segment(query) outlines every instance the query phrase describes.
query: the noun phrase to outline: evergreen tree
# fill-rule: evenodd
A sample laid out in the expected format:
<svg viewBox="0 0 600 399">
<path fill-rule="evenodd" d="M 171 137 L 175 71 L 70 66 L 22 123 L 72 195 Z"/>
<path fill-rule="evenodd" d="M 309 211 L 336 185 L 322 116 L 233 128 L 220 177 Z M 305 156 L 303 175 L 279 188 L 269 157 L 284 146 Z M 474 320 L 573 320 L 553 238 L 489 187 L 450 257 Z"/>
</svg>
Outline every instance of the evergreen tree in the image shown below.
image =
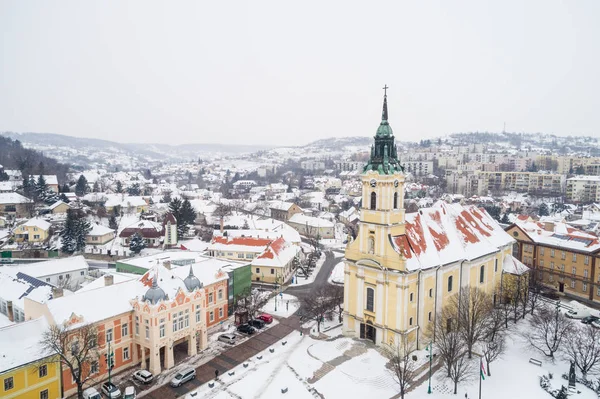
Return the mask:
<svg viewBox="0 0 600 399">
<path fill-rule="evenodd" d="M 40 174 L 37 180 L 35 187 L 35 195 L 37 199 L 45 202 L 45 195 L 48 188 L 46 181 L 43 175 Z"/>
<path fill-rule="evenodd" d="M 69 186 L 65 183 L 62 187 L 60 191 L 63 193 L 67 193 L 71 191 L 70 190 Z"/>
<path fill-rule="evenodd" d="M 114 213 L 110 216 L 109 221 L 109 228 L 116 231 L 118 229 L 118 225 L 115 214 Z"/>
<path fill-rule="evenodd" d="M 59 199 L 65 203 L 67 203 L 67 205 L 70 201 L 69 200 L 64 193 L 62 193 L 59 195 Z"/>
<path fill-rule="evenodd" d="M 69 209 L 67 212 L 67 217 L 63 229 L 60 234 L 62 241 L 61 249 L 63 253 L 72 254 L 84 250 L 86 244 L 85 243 L 86 236 L 91 229 L 91 224 L 86 220 L 84 212 L 78 209 Z"/>
<path fill-rule="evenodd" d="M 123 187 L 122 183 L 118 180 L 116 183 L 116 192 L 118 193 L 122 193 L 123 191 Z"/>
<path fill-rule="evenodd" d="M 183 237 L 187 233 L 189 229 L 188 225 L 194 223 L 196 218 L 196 212 L 189 201 L 189 200 L 185 199 L 182 203 L 180 210 L 180 216 L 178 219 L 176 216 L 177 222 L 178 236 Z"/>
<path fill-rule="evenodd" d="M 128 188 L 127 190 L 129 195 L 134 196 L 139 196 L 141 193 L 141 189 L 139 183 L 135 183 L 129 187 Z"/>
<path fill-rule="evenodd" d="M 538 213 L 539 216 L 547 216 L 549 215 L 549 211 L 548 207 L 546 203 L 542 203 L 539 208 Z"/>
<path fill-rule="evenodd" d="M 28 175 L 25 175 L 22 183 L 22 187 L 23 195 L 26 197 L 31 198 L 32 194 L 33 187 L 30 184 L 30 180 Z"/>
<path fill-rule="evenodd" d="M 0 181 L 8 181 L 9 179 L 9 177 L 7 173 L 2 169 L 1 171 L 0 169 Z"/>
<path fill-rule="evenodd" d="M 499 221 L 504 224 L 509 224 L 510 222 L 508 216 L 508 212 L 505 212 L 501 220 Z"/>
<path fill-rule="evenodd" d="M 82 175 L 81 174 L 76 184 L 75 191 L 76 195 L 81 197 L 82 196 L 83 196 L 89 191 L 87 179 Z"/>
<path fill-rule="evenodd" d="M 170 190 L 168 190 L 163 193 L 163 196 L 160 201 L 162 203 L 170 203 L 172 199 L 171 196 L 172 191 Z"/>
<path fill-rule="evenodd" d="M 130 243 L 130 250 L 136 254 L 138 254 L 146 247 L 146 243 L 142 236 L 138 233 L 137 232 L 132 235 Z"/>
<path fill-rule="evenodd" d="M 93 190 L 91 190 L 95 193 L 101 192 L 100 191 L 100 187 L 98 181 L 97 181 L 95 182 L 94 182 L 93 186 Z"/>
</svg>

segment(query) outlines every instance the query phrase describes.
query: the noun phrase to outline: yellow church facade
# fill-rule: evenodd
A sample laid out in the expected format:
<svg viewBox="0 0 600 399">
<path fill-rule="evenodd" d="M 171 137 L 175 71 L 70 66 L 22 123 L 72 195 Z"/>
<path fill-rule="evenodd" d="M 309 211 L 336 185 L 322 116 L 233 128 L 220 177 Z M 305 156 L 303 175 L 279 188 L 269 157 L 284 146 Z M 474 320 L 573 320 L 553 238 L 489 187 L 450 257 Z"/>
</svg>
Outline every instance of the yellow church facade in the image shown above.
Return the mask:
<svg viewBox="0 0 600 399">
<path fill-rule="evenodd" d="M 478 287 L 492 295 L 501 282 L 503 260 L 511 254 L 514 241 L 485 211 L 474 206 L 464 206 L 440 201 L 430 208 L 406 215 L 403 208 L 404 194 L 404 174 L 398 160 L 393 134 L 388 122 L 387 95 L 384 99 L 382 119 L 371 149 L 371 157 L 362 174 L 362 205 L 360 211 L 359 231 L 356 239 L 347 245 L 345 256 L 344 304 L 344 335 L 371 340 L 378 345 L 387 344 L 394 345 L 402 335 L 407 335 L 420 348 L 429 343 L 426 333 L 431 323 L 442 322 L 435 317 L 447 303 L 450 297 L 469 287 Z"/>
</svg>

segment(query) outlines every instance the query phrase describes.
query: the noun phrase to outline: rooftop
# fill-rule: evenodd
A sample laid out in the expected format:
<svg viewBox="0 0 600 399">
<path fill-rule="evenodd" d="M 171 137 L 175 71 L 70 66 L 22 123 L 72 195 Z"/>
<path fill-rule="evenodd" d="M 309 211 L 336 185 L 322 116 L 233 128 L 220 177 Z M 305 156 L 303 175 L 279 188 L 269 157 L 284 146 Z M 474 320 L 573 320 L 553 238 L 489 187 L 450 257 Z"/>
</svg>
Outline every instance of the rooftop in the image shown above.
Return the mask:
<svg viewBox="0 0 600 399">
<path fill-rule="evenodd" d="M 0 328 L 0 352 L 3 354 L 0 357 L 0 374 L 20 366 L 31 363 L 49 356 L 43 352 L 39 344 L 41 332 L 45 331 L 48 327 L 48 323 L 44 317 L 40 318 L 10 325 L 6 327 Z"/>
</svg>

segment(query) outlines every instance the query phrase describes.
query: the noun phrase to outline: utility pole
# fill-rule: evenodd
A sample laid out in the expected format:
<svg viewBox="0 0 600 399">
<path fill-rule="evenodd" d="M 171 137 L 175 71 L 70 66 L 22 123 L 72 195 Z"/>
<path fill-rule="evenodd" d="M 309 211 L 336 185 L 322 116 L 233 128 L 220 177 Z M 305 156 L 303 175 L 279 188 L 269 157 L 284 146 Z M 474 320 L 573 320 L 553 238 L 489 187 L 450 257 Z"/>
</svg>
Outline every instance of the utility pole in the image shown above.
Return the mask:
<svg viewBox="0 0 600 399">
<path fill-rule="evenodd" d="M 432 393 L 431 386 L 432 366 L 432 342 L 430 342 L 429 347 L 429 358 L 430 356 L 429 363 L 429 375 L 428 390 L 428 394 L 430 394 Z"/>
</svg>

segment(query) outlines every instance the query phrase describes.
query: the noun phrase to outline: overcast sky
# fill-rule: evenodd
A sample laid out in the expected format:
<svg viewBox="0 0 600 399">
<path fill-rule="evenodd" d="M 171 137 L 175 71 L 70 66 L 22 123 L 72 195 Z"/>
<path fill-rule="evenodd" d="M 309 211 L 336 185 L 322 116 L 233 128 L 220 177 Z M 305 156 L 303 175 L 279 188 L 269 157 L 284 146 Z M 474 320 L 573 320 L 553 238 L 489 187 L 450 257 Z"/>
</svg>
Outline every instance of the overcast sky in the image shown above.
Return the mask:
<svg viewBox="0 0 600 399">
<path fill-rule="evenodd" d="M 0 130 L 46 132 L 130 142 L 188 143 L 193 142 L 293 145 L 304 144 L 317 138 L 374 135 L 380 118 L 383 84 L 389 85 L 390 122 L 398 140 L 417 140 L 463 131 L 502 131 L 504 121 L 508 131 L 600 135 L 600 1 L 391 1 L 196 1 L 192 2 L 114 1 L 0 1 Z"/>
</svg>

